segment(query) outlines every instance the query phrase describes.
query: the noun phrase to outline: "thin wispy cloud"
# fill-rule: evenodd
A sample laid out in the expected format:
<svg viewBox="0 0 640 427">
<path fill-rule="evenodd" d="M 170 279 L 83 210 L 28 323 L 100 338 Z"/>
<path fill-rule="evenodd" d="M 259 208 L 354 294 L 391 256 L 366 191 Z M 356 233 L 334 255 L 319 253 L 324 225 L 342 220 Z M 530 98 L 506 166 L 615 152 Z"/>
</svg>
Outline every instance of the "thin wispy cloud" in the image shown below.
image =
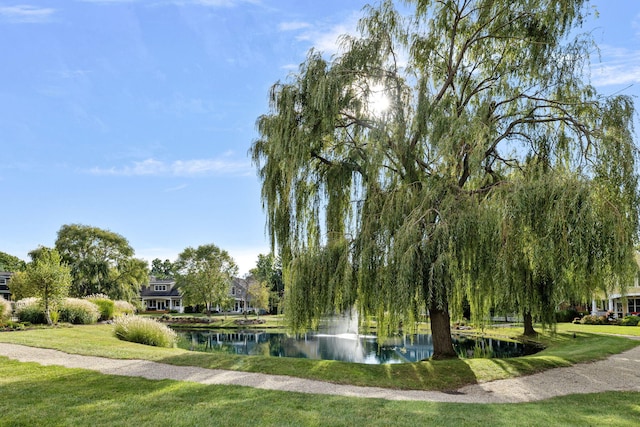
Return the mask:
<svg viewBox="0 0 640 427">
<path fill-rule="evenodd" d="M 217 159 L 178 160 L 171 162 L 167 162 L 151 158 L 141 161 L 136 161 L 131 164 L 120 167 L 103 168 L 97 167 L 90 169 L 88 172 L 95 175 L 128 176 L 165 176 L 188 177 L 198 177 L 216 175 L 247 175 L 253 172 L 250 162 L 245 160 L 241 161 L 231 159 L 228 155 Z"/>
<path fill-rule="evenodd" d="M 42 23 L 50 21 L 56 10 L 52 8 L 44 8 L 28 5 L 17 5 L 15 6 L 0 6 L 0 20 L 13 23 Z"/>
<path fill-rule="evenodd" d="M 315 24 L 311 26 L 298 28 L 302 31 L 295 37 L 299 41 L 306 42 L 315 49 L 328 55 L 332 55 L 336 53 L 340 50 L 340 37 L 344 35 L 354 35 L 358 34 L 357 27 L 357 23 L 363 14 L 354 11 L 351 15 L 348 16 L 340 23 L 328 26 L 321 23 Z"/>
<path fill-rule="evenodd" d="M 254 4 L 256 5 L 261 3 L 261 0 L 168 0 L 166 3 L 171 4 L 178 6 L 198 6 L 216 8 L 230 8 L 238 6 L 245 4 Z"/>
<path fill-rule="evenodd" d="M 294 31 L 304 29 L 311 27 L 311 23 L 297 21 L 294 21 L 290 22 L 283 22 L 278 25 L 278 29 L 281 31 Z"/>
<path fill-rule="evenodd" d="M 640 50 L 634 50 L 623 48 L 618 48 L 606 45 L 601 47 L 602 59 L 602 63 L 593 65 L 592 76 L 594 86 L 604 86 L 636 84 L 640 84 Z"/>
<path fill-rule="evenodd" d="M 164 190 L 165 193 L 174 192 L 176 192 L 184 189 L 188 187 L 188 185 L 187 184 L 184 184 L 168 188 Z"/>
<path fill-rule="evenodd" d="M 109 4 L 124 3 L 134 3 L 139 1 L 137 0 L 75 0 L 77 1 L 87 3 Z"/>
</svg>

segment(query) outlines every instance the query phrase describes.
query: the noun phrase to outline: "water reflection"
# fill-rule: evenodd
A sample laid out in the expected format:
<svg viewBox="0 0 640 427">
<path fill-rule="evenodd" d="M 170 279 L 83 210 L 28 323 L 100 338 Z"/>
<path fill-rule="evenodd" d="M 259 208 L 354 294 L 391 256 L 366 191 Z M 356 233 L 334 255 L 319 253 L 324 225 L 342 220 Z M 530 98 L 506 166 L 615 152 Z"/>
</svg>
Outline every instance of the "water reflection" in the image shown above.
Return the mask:
<svg viewBox="0 0 640 427">
<path fill-rule="evenodd" d="M 308 333 L 295 336 L 264 331 L 180 331 L 178 346 L 187 350 L 263 356 L 304 358 L 322 360 L 337 360 L 356 363 L 375 364 L 384 364 L 414 362 L 430 358 L 433 353 L 432 338 L 430 334 L 420 334 L 394 337 L 387 340 L 379 346 L 375 335 L 359 335 L 351 333 L 330 334 Z M 533 346 L 487 338 L 481 339 L 473 339 L 460 337 L 454 339 L 454 346 L 461 357 L 515 357 L 537 352 L 541 349 Z"/>
</svg>

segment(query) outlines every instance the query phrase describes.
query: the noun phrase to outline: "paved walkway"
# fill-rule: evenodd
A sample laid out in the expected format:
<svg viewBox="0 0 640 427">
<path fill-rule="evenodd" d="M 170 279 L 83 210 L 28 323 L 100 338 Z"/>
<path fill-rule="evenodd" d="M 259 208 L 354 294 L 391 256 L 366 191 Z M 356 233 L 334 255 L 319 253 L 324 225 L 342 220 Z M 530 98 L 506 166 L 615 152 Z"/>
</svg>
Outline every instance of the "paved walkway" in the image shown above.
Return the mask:
<svg viewBox="0 0 640 427">
<path fill-rule="evenodd" d="M 441 402 L 480 403 L 510 403 L 535 401 L 562 395 L 611 391 L 640 391 L 640 346 L 601 361 L 553 369 L 533 375 L 466 386 L 453 392 L 394 390 L 381 388 L 340 385 L 325 382 L 277 375 L 177 366 L 141 360 L 122 360 L 69 354 L 54 350 L 0 343 L 0 355 L 23 362 L 34 362 L 44 365 L 55 365 L 93 370 L 104 374 L 141 377 L 154 380 L 167 379 L 196 382 L 204 384 L 217 384 L 247 386 L 270 390 L 396 400 L 415 400 Z"/>
</svg>

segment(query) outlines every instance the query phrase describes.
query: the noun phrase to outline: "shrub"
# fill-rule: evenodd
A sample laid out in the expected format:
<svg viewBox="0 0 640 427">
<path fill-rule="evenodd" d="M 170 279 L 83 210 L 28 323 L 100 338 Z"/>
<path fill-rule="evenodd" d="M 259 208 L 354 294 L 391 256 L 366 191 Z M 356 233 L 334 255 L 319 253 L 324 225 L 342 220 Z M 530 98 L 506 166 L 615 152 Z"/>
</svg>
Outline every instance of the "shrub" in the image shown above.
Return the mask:
<svg viewBox="0 0 640 427">
<path fill-rule="evenodd" d="M 10 321 L 12 312 L 12 308 L 11 303 L 7 300 L 0 296 L 0 324 L 4 324 L 9 321 Z"/>
<path fill-rule="evenodd" d="M 581 324 L 598 325 L 604 325 L 609 324 L 609 322 L 606 316 L 587 315 L 582 318 L 580 322 Z"/>
<path fill-rule="evenodd" d="M 580 317 L 580 313 L 576 310 L 573 308 L 569 308 L 567 309 L 561 310 L 556 312 L 555 315 L 556 321 L 560 323 L 563 322 L 571 322 L 576 318 Z"/>
<path fill-rule="evenodd" d="M 93 303 L 99 308 L 100 314 L 99 320 L 110 320 L 114 318 L 114 314 L 115 306 L 114 302 L 108 296 L 101 294 L 88 295 L 85 299 Z"/>
<path fill-rule="evenodd" d="M 126 341 L 161 347 L 173 347 L 177 340 L 177 336 L 175 332 L 164 325 L 153 319 L 136 316 L 122 316 L 115 319 L 115 324 L 114 333 L 117 338 Z"/>
<path fill-rule="evenodd" d="M 114 303 L 114 316 L 127 315 L 133 315 L 136 311 L 136 307 L 132 304 L 126 301 L 122 300 L 115 300 Z"/>
<path fill-rule="evenodd" d="M 45 313 L 39 298 L 30 297 L 20 300 L 16 302 L 15 314 L 18 318 L 20 322 L 27 322 L 33 324 L 47 324 Z"/>
<path fill-rule="evenodd" d="M 637 326 L 640 322 L 640 317 L 638 316 L 626 316 L 620 321 L 620 325 L 625 326 Z"/>
<path fill-rule="evenodd" d="M 60 321 L 76 324 L 95 324 L 100 316 L 100 311 L 97 305 L 85 299 L 71 298 L 66 298 L 60 308 Z"/>
</svg>

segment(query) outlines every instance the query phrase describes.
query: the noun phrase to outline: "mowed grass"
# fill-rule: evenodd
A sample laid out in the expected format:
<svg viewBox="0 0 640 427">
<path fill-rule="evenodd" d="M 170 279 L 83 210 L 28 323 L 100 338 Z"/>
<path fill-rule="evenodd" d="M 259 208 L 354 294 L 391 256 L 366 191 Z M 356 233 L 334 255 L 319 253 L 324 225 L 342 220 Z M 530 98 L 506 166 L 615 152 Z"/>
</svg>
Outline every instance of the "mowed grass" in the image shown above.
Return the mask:
<svg viewBox="0 0 640 427">
<path fill-rule="evenodd" d="M 403 402 L 270 391 L 234 386 L 216 386 L 166 380 L 159 381 L 99 374 L 91 371 L 17 362 L 0 356 L 0 426 L 156 426 L 161 425 L 184 426 L 214 425 L 237 426 L 342 426 L 346 425 L 391 426 L 399 425 L 522 426 L 635 426 L 640 416 L 640 393 L 618 392 L 566 396 L 539 402 L 518 404 L 464 404 L 421 402 Z M 607 326 L 594 330 L 577 325 L 558 326 L 558 333 L 545 333 L 539 338 L 549 347 L 537 355 L 514 359 L 493 360 L 481 359 L 429 362 L 398 365 L 372 366 L 336 362 L 237 356 L 224 356 L 152 347 L 117 340 L 112 336 L 112 326 L 95 325 L 69 328 L 41 329 L 0 334 L 0 341 L 56 349 L 72 353 L 119 358 L 137 358 L 177 364 L 284 374 L 344 383 L 393 387 L 451 390 L 463 384 L 526 374 L 547 368 L 598 359 L 631 348 L 639 342 L 591 332 L 612 333 L 617 330 Z M 498 328 L 484 333 L 512 337 L 521 333 L 521 329 Z M 633 335 L 630 328 L 624 328 L 624 335 Z"/>
<path fill-rule="evenodd" d="M 223 425 L 228 426 L 352 426 L 356 425 L 379 426 L 431 425 L 450 426 L 636 426 L 640 415 L 640 393 L 619 392 L 568 396 L 535 403 L 517 404 L 462 404 L 419 402 L 403 402 L 270 391 L 234 386 L 218 386 L 166 380 L 158 381 L 98 374 L 90 371 L 16 362 L 0 356 L 0 425 L 5 426 L 183 426 Z"/>
<path fill-rule="evenodd" d="M 177 365 L 276 374 L 327 381 L 339 384 L 382 387 L 396 389 L 439 390 L 454 390 L 465 385 L 529 374 L 552 368 L 600 359 L 636 346 L 639 342 L 616 336 L 595 334 L 579 331 L 562 331 L 541 335 L 540 340 L 548 347 L 537 355 L 508 359 L 462 359 L 386 365 L 369 365 L 330 361 L 221 354 L 198 353 L 175 348 L 158 348 L 118 340 L 113 335 L 113 325 L 90 325 L 0 333 L 0 342 L 5 342 L 57 349 L 65 352 L 122 359 L 143 359 Z M 486 331 L 495 335 L 515 336 L 522 331 L 517 329 L 500 328 Z"/>
</svg>

